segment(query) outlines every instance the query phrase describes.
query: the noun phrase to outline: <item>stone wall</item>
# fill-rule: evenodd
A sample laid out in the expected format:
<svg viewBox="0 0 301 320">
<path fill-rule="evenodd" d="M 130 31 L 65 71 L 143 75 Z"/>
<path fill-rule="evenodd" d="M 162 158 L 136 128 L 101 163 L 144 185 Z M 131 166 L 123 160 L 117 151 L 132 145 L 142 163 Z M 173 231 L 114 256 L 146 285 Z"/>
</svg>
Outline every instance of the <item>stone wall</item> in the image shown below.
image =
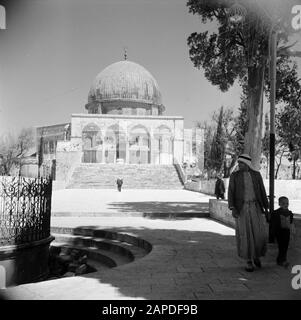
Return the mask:
<svg viewBox="0 0 301 320">
<path fill-rule="evenodd" d="M 34 178 L 38 176 L 38 167 L 37 163 L 31 162 L 33 163 L 28 162 L 23 164 L 22 165 L 20 169 L 20 175 L 26 177 Z"/>
<path fill-rule="evenodd" d="M 296 199 L 300 199 L 301 201 L 301 180 L 275 180 L 275 194 L 276 198 L 278 198 L 283 195 L 288 197 L 291 200 Z M 269 187 L 269 180 L 265 179 L 264 182 L 267 191 L 268 193 Z"/>
<path fill-rule="evenodd" d="M 54 180 L 53 183 L 52 188 L 53 186 L 53 191 L 62 190 L 66 188 L 66 182 L 64 181 L 60 181 Z"/>
<path fill-rule="evenodd" d="M 235 220 L 232 216 L 232 212 L 228 209 L 228 206 L 227 201 L 222 200 L 210 199 L 209 202 L 209 208 L 210 218 L 214 219 L 221 222 L 230 227 L 235 228 Z M 293 247 L 301 249 L 301 215 L 295 215 L 294 218 L 295 229 L 295 233 L 291 238 L 290 242 L 290 246 Z"/>
<path fill-rule="evenodd" d="M 275 195 L 276 199 L 283 195 L 288 197 L 291 200 L 301 200 L 301 180 L 275 180 Z M 192 181 L 185 183 L 185 189 L 200 192 L 211 195 L 215 196 L 214 195 L 215 184 L 216 180 L 203 180 L 196 182 Z M 269 179 L 263 179 L 267 194 L 269 193 Z M 226 191 L 225 195 L 227 198 L 227 193 L 229 181 L 229 177 L 225 179 L 223 179 L 225 184 Z"/>
<path fill-rule="evenodd" d="M 69 142 L 59 142 L 57 147 L 56 160 L 56 180 L 62 182 L 63 180 L 66 184 L 70 178 L 75 167 L 80 164 L 81 160 L 82 153 L 81 148 L 81 144 L 75 141 Z M 59 186 L 62 186 L 61 182 Z"/>
<path fill-rule="evenodd" d="M 199 181 L 188 181 L 185 185 L 185 189 L 192 191 L 200 192 L 206 194 L 214 196 L 215 184 L 216 180 L 203 180 Z M 224 182 L 227 190 L 229 179 L 224 179 Z"/>
<path fill-rule="evenodd" d="M 0 258 L 1 256 L 0 264 L 1 272 L 0 285 L 3 288 L 32 282 L 41 281 L 47 278 L 49 270 L 48 264 L 49 250 L 50 243 L 54 240 L 54 237 L 50 236 L 48 238 L 41 240 L 19 245 L 4 246 L 0 248 Z"/>
<path fill-rule="evenodd" d="M 223 223 L 231 227 L 235 227 L 235 220 L 232 216 L 232 212 L 228 209 L 228 205 L 227 201 L 222 200 L 210 199 L 209 202 L 209 207 L 210 217 Z"/>
</svg>

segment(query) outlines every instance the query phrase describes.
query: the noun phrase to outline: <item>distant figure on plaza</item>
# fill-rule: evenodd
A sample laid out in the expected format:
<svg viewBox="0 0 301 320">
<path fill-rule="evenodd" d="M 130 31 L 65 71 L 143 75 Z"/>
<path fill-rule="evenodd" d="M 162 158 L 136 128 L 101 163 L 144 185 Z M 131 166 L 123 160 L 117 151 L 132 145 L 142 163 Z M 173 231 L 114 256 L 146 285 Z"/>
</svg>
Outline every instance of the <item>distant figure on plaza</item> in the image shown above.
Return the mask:
<svg viewBox="0 0 301 320">
<path fill-rule="evenodd" d="M 121 178 L 117 178 L 116 184 L 117 182 L 117 188 L 120 193 L 121 191 L 121 190 L 123 183 L 123 179 Z"/>
<path fill-rule="evenodd" d="M 271 231 L 273 235 L 276 239 L 278 245 L 278 249 L 277 264 L 286 267 L 290 266 L 287 260 L 287 252 L 289 244 L 290 238 L 290 231 L 293 225 L 293 213 L 288 209 L 289 205 L 289 199 L 284 196 L 278 198 L 279 208 L 272 213 L 270 222 L 271 226 Z"/>
<path fill-rule="evenodd" d="M 222 175 L 218 175 L 217 178 L 215 185 L 215 194 L 217 199 L 222 198 L 220 199 L 224 199 L 225 187 L 224 182 L 221 176 Z"/>
<path fill-rule="evenodd" d="M 255 270 L 254 265 L 259 268 L 261 268 L 261 264 L 260 257 L 265 256 L 267 250 L 268 234 L 263 215 L 264 213 L 266 215 L 266 219 L 268 219 L 268 201 L 262 178 L 259 172 L 252 169 L 251 158 L 248 154 L 243 154 L 238 157 L 238 171 L 232 173 L 230 177 L 228 192 L 228 205 L 230 210 L 232 210 L 232 215 L 236 221 L 236 239 L 238 256 L 246 260 L 246 271 L 251 272 Z"/>
</svg>

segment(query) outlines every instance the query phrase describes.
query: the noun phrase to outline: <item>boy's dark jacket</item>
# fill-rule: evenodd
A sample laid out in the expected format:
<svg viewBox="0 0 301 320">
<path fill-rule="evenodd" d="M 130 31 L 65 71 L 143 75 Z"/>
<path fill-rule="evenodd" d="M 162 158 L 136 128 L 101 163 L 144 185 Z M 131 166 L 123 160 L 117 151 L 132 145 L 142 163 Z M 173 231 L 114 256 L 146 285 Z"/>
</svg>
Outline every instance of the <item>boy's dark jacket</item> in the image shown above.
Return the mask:
<svg viewBox="0 0 301 320">
<path fill-rule="evenodd" d="M 271 220 L 270 222 L 271 226 L 271 230 L 274 235 L 280 228 L 281 230 L 281 222 L 280 215 L 289 216 L 290 218 L 290 223 L 294 222 L 293 221 L 293 215 L 292 211 L 283 209 L 281 208 L 276 209 L 278 210 L 274 210 L 273 214 L 271 216 Z"/>
<path fill-rule="evenodd" d="M 228 204 L 229 208 L 232 207 L 239 211 L 242 209 L 244 200 L 244 186 L 243 171 L 239 170 L 240 171 L 233 172 L 230 177 L 229 185 L 228 190 Z M 267 197 L 261 174 L 257 171 L 250 169 L 249 172 L 251 176 L 254 188 L 255 195 L 258 202 L 263 212 L 268 209 L 269 206 Z"/>
</svg>

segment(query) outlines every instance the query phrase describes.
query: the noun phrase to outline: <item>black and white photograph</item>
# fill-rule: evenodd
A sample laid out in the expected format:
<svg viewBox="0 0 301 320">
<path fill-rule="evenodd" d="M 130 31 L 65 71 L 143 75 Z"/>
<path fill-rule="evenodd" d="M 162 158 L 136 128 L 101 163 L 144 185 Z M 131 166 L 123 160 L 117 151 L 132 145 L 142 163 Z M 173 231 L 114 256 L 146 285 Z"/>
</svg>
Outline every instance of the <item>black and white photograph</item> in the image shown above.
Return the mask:
<svg viewBox="0 0 301 320">
<path fill-rule="evenodd" d="M 0 0 L 0 298 L 3 302 L 21 300 L 99 301 L 97 319 L 125 319 L 143 317 L 201 318 L 201 303 L 210 300 L 301 300 L 301 0 Z"/>
</svg>

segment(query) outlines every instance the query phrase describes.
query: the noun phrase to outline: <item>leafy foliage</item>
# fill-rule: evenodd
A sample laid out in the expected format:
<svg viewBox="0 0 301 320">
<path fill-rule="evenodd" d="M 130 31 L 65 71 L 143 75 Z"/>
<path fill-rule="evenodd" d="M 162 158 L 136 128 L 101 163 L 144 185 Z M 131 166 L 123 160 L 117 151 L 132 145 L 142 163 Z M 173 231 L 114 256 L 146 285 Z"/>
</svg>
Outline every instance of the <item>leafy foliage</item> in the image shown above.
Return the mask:
<svg viewBox="0 0 301 320">
<path fill-rule="evenodd" d="M 225 152 L 225 146 L 223 124 L 223 117 L 224 113 L 223 111 L 223 107 L 221 107 L 217 121 L 217 128 L 213 138 L 213 140 L 210 152 L 210 156 L 212 167 L 218 172 L 220 172 L 223 165 Z"/>
<path fill-rule="evenodd" d="M 195 32 L 190 35 L 187 40 L 190 58 L 196 68 L 204 70 L 205 77 L 222 91 L 227 91 L 236 81 L 240 82 L 243 88 L 243 101 L 240 112 L 242 117 L 238 120 L 241 130 L 237 135 L 235 150 L 239 153 L 243 151 L 249 153 L 257 166 L 260 159 L 261 149 L 262 116 L 263 112 L 262 95 L 264 88 L 269 91 L 269 83 L 264 87 L 264 82 L 268 77 L 267 69 L 269 53 L 268 46 L 270 33 L 277 23 L 278 33 L 278 46 L 281 45 L 283 55 L 277 63 L 277 76 L 279 80 L 277 92 L 277 99 L 291 103 L 293 99 L 299 99 L 294 93 L 299 91 L 298 86 L 295 81 L 294 70 L 290 65 L 285 45 L 288 41 L 289 31 L 286 14 L 288 4 L 285 0 L 276 4 L 271 1 L 266 1 L 262 4 L 258 1 L 242 0 L 237 1 L 231 0 L 188 0 L 187 5 L 190 13 L 199 15 L 203 23 L 212 22 L 216 24 L 216 31 L 211 33 L 207 30 L 199 33 Z M 230 6 L 237 3 L 242 5 L 245 10 L 243 23 L 233 26 L 229 21 Z M 277 15 L 270 16 L 264 7 L 267 3 L 270 9 L 276 9 Z"/>
<path fill-rule="evenodd" d="M 237 157 L 235 149 L 238 144 L 237 140 L 238 132 L 242 130 L 238 125 L 241 115 L 235 116 L 233 110 L 230 108 L 221 107 L 218 111 L 214 112 L 210 124 L 206 123 L 205 128 L 204 158 L 205 157 L 204 167 L 209 178 L 217 176 L 216 174 L 222 173 L 224 177 L 228 177 L 236 162 Z"/>
</svg>

